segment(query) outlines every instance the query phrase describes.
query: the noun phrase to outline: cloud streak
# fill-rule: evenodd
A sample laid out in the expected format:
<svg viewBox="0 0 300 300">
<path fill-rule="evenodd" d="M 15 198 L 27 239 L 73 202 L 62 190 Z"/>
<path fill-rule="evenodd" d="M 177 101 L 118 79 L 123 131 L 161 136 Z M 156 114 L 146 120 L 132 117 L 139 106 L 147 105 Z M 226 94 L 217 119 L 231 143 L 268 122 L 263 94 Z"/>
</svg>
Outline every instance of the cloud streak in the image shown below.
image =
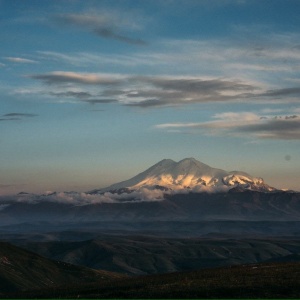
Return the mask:
<svg viewBox="0 0 300 300">
<path fill-rule="evenodd" d="M 17 63 L 25 64 L 28 63 L 32 64 L 33 63 L 37 63 L 37 61 L 29 59 L 22 58 L 18 57 L 5 57 L 6 60 L 10 62 Z"/>
<path fill-rule="evenodd" d="M 13 121 L 19 121 L 25 118 L 29 118 L 36 117 L 39 115 L 27 113 L 17 113 L 13 112 L 15 113 L 9 113 L 5 114 L 0 117 L 0 122 Z"/>
<path fill-rule="evenodd" d="M 0 122 L 13 121 L 18 121 L 22 119 L 18 118 L 0 118 Z"/>
<path fill-rule="evenodd" d="M 118 40 L 118 41 L 134 45 L 147 45 L 147 43 L 141 39 L 137 39 L 129 37 L 124 35 L 118 34 L 111 29 L 105 28 L 96 28 L 98 29 L 94 29 L 95 34 L 101 37 L 105 38 Z"/>
<path fill-rule="evenodd" d="M 132 78 L 132 80 L 144 85 L 144 87 L 133 90 L 125 95 L 129 101 L 124 105 L 144 107 L 142 108 L 175 105 L 181 105 L 197 103 L 231 101 L 245 98 L 246 94 L 257 89 L 254 85 L 237 80 L 231 79 L 226 80 L 217 78 L 209 79 L 201 78 L 191 78 L 183 77 L 179 78 L 157 77 L 142 77 L 138 78 Z M 139 101 L 131 101 L 136 99 Z"/>
<path fill-rule="evenodd" d="M 98 85 L 112 85 L 120 83 L 120 79 L 113 76 L 107 76 L 109 75 L 102 76 L 98 74 L 92 73 L 79 73 L 73 72 L 57 71 L 43 74 L 39 74 L 29 75 L 30 78 L 42 81 L 48 85 L 57 84 L 64 84 L 68 83 Z"/>
<path fill-rule="evenodd" d="M 286 88 L 270 90 L 265 93 L 260 95 L 260 96 L 275 97 L 279 97 L 283 96 L 287 97 L 292 96 L 300 96 L 300 87 L 292 87 L 290 88 Z"/>
<path fill-rule="evenodd" d="M 9 114 L 4 114 L 3 117 L 34 117 L 39 116 L 35 114 L 25 113 L 7 113 Z"/>
<path fill-rule="evenodd" d="M 67 97 L 71 97 L 81 99 L 85 99 L 89 98 L 93 96 L 91 93 L 87 92 L 77 91 L 72 91 L 58 92 L 54 92 L 50 91 L 52 92 L 47 93 L 48 95 L 53 96 L 60 98 Z"/>
<path fill-rule="evenodd" d="M 213 121 L 188 123 L 168 123 L 155 125 L 155 128 L 174 132 L 174 128 L 177 132 L 184 133 L 189 133 L 222 136 L 232 136 L 244 138 L 270 139 L 279 140 L 300 140 L 300 117 L 296 115 L 288 116 L 265 117 L 252 113 L 229 113 L 216 114 Z"/>
<path fill-rule="evenodd" d="M 84 100 L 84 102 L 94 105 L 95 104 L 103 104 L 116 103 L 119 101 L 115 99 L 90 99 L 88 100 Z"/>
<path fill-rule="evenodd" d="M 114 13 L 103 12 L 98 14 L 64 14 L 56 16 L 55 20 L 60 24 L 66 25 L 73 26 L 86 30 L 100 37 L 107 39 L 111 39 L 119 41 L 125 43 L 133 45 L 145 45 L 147 44 L 144 40 L 137 38 L 130 37 L 129 35 L 121 33 L 124 27 L 128 29 L 132 29 L 137 27 L 134 23 L 127 20 Z"/>
</svg>

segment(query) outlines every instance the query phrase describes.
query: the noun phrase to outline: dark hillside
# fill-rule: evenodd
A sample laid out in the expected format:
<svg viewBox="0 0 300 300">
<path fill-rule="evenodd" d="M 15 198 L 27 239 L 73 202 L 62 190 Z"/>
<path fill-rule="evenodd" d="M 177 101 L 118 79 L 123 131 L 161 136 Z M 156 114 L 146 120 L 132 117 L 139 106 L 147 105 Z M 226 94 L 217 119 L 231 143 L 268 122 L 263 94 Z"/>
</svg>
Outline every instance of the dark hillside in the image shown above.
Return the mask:
<svg viewBox="0 0 300 300">
<path fill-rule="evenodd" d="M 3 293 L 54 287 L 60 285 L 70 284 L 95 283 L 102 283 L 112 279 L 119 278 L 123 276 L 109 272 L 92 270 L 84 267 L 74 266 L 68 263 L 50 260 L 36 254 L 4 242 L 0 242 L 0 297 Z"/>
<path fill-rule="evenodd" d="M 152 299 L 173 299 L 230 298 L 272 298 L 299 299 L 300 295 L 300 263 L 273 263 L 271 264 L 264 264 L 246 265 L 224 268 L 208 269 L 197 271 L 145 276 L 130 278 L 113 282 L 109 282 L 100 286 L 90 285 L 69 287 L 62 289 L 40 291 L 38 294 L 33 292 L 13 295 L 16 297 L 29 298 L 103 298 L 111 299 L 115 298 Z"/>
</svg>

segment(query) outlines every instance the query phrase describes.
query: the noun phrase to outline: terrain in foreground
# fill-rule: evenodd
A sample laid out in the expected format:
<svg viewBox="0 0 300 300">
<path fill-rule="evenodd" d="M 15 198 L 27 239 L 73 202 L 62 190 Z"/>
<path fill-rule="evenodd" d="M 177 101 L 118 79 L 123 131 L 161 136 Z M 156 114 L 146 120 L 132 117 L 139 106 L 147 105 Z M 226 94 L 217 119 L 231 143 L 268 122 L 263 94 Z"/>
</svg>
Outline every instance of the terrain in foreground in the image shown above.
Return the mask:
<svg viewBox="0 0 300 300">
<path fill-rule="evenodd" d="M 181 298 L 282 298 L 299 298 L 300 294 L 300 263 L 275 263 L 271 264 L 244 265 L 233 267 L 213 269 L 207 269 L 196 271 L 146 276 L 123 279 L 95 284 L 71 285 L 64 287 L 53 289 L 45 289 L 37 291 L 31 291 L 7 295 L 6 297 L 39 298 L 140 298 L 168 298 L 172 299 Z"/>
</svg>

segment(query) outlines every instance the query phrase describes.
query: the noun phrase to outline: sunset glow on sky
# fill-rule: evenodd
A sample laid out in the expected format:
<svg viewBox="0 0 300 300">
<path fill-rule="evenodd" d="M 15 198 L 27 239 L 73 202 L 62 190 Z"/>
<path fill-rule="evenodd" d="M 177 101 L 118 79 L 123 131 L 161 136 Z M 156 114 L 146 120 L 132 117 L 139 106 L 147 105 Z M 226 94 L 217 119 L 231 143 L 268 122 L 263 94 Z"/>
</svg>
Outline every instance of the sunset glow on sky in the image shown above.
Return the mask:
<svg viewBox="0 0 300 300">
<path fill-rule="evenodd" d="M 106 186 L 133 176 L 165 158 L 179 160 L 188 157 L 194 157 L 206 164 L 229 171 L 239 170 L 264 179 L 270 186 L 300 190 L 300 0 L 116 0 L 112 1 L 76 0 L 0 0 L 0 92 L 0 167 L 0 194 L 54 190 L 63 191 L 85 191 Z"/>
</svg>

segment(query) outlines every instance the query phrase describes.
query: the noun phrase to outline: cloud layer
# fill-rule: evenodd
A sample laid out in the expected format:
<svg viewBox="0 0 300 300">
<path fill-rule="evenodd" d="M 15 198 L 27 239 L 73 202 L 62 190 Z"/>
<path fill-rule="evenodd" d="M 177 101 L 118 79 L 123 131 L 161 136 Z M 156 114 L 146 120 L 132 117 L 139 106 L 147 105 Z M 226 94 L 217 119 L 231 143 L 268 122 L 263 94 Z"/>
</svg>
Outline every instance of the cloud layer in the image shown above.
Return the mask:
<svg viewBox="0 0 300 300">
<path fill-rule="evenodd" d="M 27 77 L 45 83 L 44 87 L 38 93 L 59 98 L 70 98 L 82 100 L 92 104 L 118 102 L 122 105 L 129 106 L 134 106 L 144 108 L 185 105 L 197 103 L 218 102 L 231 102 L 250 101 L 260 103 L 274 101 L 280 103 L 288 101 L 297 103 L 300 95 L 300 88 L 296 86 L 288 88 L 269 89 L 263 89 L 260 85 L 255 82 L 232 78 L 226 78 L 195 76 L 138 76 L 102 73 L 85 73 L 75 72 L 56 71 L 48 73 L 27 75 Z M 46 86 L 57 86 L 56 90 L 47 88 Z"/>
<path fill-rule="evenodd" d="M 195 40 L 191 39 L 164 39 L 156 40 L 154 46 L 136 49 L 132 52 L 114 53 L 82 52 L 74 52 L 62 53 L 51 51 L 37 51 L 37 59 L 70 66 L 70 70 L 74 70 L 73 66 L 95 69 L 96 73 L 87 73 L 65 70 L 28 75 L 29 78 L 45 83 L 38 93 L 63 100 L 65 98 L 84 101 L 91 104 L 110 103 L 114 102 L 129 107 L 151 108 L 213 102 L 279 103 L 298 103 L 300 94 L 299 82 L 300 60 L 299 45 L 295 41 L 299 40 L 299 35 L 295 33 L 273 33 L 263 37 L 260 29 L 250 28 L 236 28 L 228 39 Z M 109 38 L 116 38 L 117 32 L 127 32 L 140 30 L 142 22 L 126 15 L 113 11 L 104 11 L 96 13 L 64 14 L 56 16 L 56 21 L 63 26 L 67 25 L 91 32 L 100 34 Z M 118 74 L 104 73 L 97 73 L 97 69 L 110 71 L 112 66 L 122 71 Z M 255 32 L 257 40 L 252 41 L 249 32 Z M 134 74 L 149 74 L 138 76 Z"/>
<path fill-rule="evenodd" d="M 100 194 L 95 194 L 71 192 L 55 192 L 49 191 L 41 195 L 22 193 L 16 195 L 4 196 L 0 196 L 0 210 L 3 209 L 3 210 L 11 204 L 18 202 L 33 204 L 44 202 L 51 202 L 74 205 L 85 205 L 105 203 L 133 203 L 163 201 L 166 195 L 183 194 L 187 194 L 191 192 L 204 192 L 208 193 L 227 192 L 231 187 L 222 186 L 216 187 L 212 187 L 200 185 L 192 189 L 165 190 L 157 189 L 152 189 L 144 187 L 128 192 L 119 193 L 107 192 Z"/>
<path fill-rule="evenodd" d="M 120 193 L 122 194 L 107 192 L 100 194 L 77 193 L 75 192 L 46 192 L 45 194 L 41 195 L 22 193 L 17 195 L 5 196 L 1 196 L 0 200 L 3 204 L 0 203 L 0 208 L 2 204 L 4 210 L 10 204 L 16 202 L 20 202 L 33 204 L 41 202 L 51 202 L 68 204 L 75 205 L 83 205 L 105 203 L 122 203 L 133 202 L 162 201 L 164 198 L 164 192 L 160 190 L 152 190 L 145 188 L 143 188 L 136 191 L 129 193 Z"/>
<path fill-rule="evenodd" d="M 271 139 L 286 140 L 300 140 L 300 117 L 296 115 L 288 116 L 265 117 L 252 113 L 237 113 L 232 112 L 228 113 L 216 114 L 213 121 L 189 123 L 171 123 L 161 124 L 154 126 L 158 129 L 168 130 L 180 132 L 187 132 L 197 134 L 228 136 L 232 136 L 246 138 Z"/>
<path fill-rule="evenodd" d="M 54 85 L 58 86 L 61 90 L 52 91 L 46 88 L 43 93 L 52 96 L 64 98 L 65 97 L 71 97 L 91 103 L 103 103 L 118 102 L 123 105 L 132 106 L 136 106 L 144 108 L 152 107 L 182 105 L 189 104 L 207 102 L 214 102 L 235 101 L 247 98 L 256 95 L 260 88 L 251 83 L 235 79 L 208 78 L 202 77 L 172 76 L 139 76 L 85 73 L 56 71 L 50 73 L 29 75 L 28 77 L 35 80 L 41 81 L 49 86 Z M 78 83 L 81 87 L 78 91 Z"/>
</svg>

